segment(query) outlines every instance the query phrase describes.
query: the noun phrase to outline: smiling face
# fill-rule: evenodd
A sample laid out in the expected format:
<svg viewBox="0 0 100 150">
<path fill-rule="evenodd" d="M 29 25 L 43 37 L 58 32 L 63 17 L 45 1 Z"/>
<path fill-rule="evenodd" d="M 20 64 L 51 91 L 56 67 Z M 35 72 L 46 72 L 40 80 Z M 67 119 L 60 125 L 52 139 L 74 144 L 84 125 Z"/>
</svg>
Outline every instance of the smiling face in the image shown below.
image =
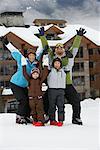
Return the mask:
<svg viewBox="0 0 100 150">
<path fill-rule="evenodd" d="M 34 72 L 33 74 L 32 72 L 32 78 L 35 79 L 39 78 L 39 73 L 38 72 Z"/>
<path fill-rule="evenodd" d="M 28 56 L 28 58 L 30 62 L 34 62 L 35 60 L 35 54 L 31 53 L 29 53 Z"/>
<path fill-rule="evenodd" d="M 66 51 L 65 50 L 63 46 L 63 44 L 57 44 L 55 49 L 55 53 L 58 55 L 64 55 L 62 54 Z"/>
<path fill-rule="evenodd" d="M 54 64 L 54 68 L 58 70 L 61 68 L 61 63 L 59 61 L 55 61 Z"/>
</svg>

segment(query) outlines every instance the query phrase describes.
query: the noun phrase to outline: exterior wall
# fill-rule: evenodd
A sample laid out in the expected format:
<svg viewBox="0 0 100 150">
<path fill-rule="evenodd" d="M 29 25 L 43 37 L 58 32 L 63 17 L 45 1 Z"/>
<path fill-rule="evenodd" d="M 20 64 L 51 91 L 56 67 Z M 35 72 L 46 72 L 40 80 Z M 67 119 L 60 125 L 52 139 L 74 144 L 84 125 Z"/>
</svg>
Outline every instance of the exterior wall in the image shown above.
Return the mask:
<svg viewBox="0 0 100 150">
<path fill-rule="evenodd" d="M 35 52 L 37 48 L 36 46 L 33 46 L 28 43 L 22 39 L 11 32 L 6 35 L 9 41 L 13 43 L 13 44 L 17 49 L 21 50 L 23 44 L 25 44 L 25 46 L 29 49 L 30 48 L 34 49 Z"/>
<path fill-rule="evenodd" d="M 56 26 L 64 28 L 65 27 L 67 22 L 64 20 L 60 20 L 46 19 L 36 19 L 32 22 L 37 26 L 43 26 L 51 24 L 58 25 Z"/>
<path fill-rule="evenodd" d="M 99 53 L 100 49 L 100 48 L 97 48 L 98 47 L 91 49 L 93 50 L 93 54 L 91 55 L 89 55 L 90 62 L 94 63 L 93 64 L 93 66 L 89 69 L 91 78 L 89 79 L 91 79 L 90 83 L 91 89 L 91 95 L 94 97 L 100 96 L 100 51 Z M 99 49 L 99 51 L 97 50 Z"/>
<path fill-rule="evenodd" d="M 0 18 L 1 22 L 0 20 L 1 23 L 6 25 L 7 26 L 24 26 L 24 23 L 23 16 L 19 15 L 3 15 L 5 16 L 0 16 Z"/>
<path fill-rule="evenodd" d="M 78 57 L 76 56 L 75 60 L 75 64 L 78 63 L 83 63 L 84 65 L 84 69 L 80 68 L 77 70 L 75 72 L 73 68 L 73 83 L 76 89 L 80 94 L 82 98 L 94 97 L 93 96 L 93 95 L 98 96 L 100 96 L 100 54 L 98 55 L 99 54 L 95 52 L 94 54 L 90 56 L 89 53 L 89 49 L 91 48 L 96 49 L 100 47 L 94 45 L 92 42 L 87 39 L 83 37 L 80 47 L 83 47 L 83 57 Z M 67 49 L 72 45 L 73 39 L 72 39 L 66 43 L 65 42 L 65 46 Z M 94 68 L 89 68 L 89 64 L 91 60 L 96 63 Z M 91 74 L 96 75 L 96 77 L 94 81 L 91 81 L 91 80 L 90 76 L 93 75 Z M 81 83 L 80 81 L 81 79 Z"/>
<path fill-rule="evenodd" d="M 12 73 L 13 75 L 16 69 L 16 63 L 12 58 L 10 52 L 8 50 L 4 49 L 2 44 L 0 40 L 0 88 L 7 87 L 9 86 L 9 81 L 11 77 Z"/>
</svg>

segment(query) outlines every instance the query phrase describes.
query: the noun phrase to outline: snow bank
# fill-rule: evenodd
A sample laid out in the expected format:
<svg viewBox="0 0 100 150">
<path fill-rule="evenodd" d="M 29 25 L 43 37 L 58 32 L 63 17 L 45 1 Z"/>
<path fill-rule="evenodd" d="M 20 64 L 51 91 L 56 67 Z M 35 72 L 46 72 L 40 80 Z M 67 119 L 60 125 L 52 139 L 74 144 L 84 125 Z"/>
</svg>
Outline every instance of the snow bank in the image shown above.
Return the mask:
<svg viewBox="0 0 100 150">
<path fill-rule="evenodd" d="M 32 125 L 19 125 L 15 123 L 15 114 L 0 114 L 0 150 L 99 150 L 99 114 L 100 102 L 100 98 L 99 98 L 95 100 L 90 99 L 84 100 L 82 103 L 82 119 L 84 124 L 83 126 L 73 125 L 71 122 L 71 118 L 72 112 L 71 105 L 66 105 L 66 120 L 63 127 L 60 127 L 50 126 L 49 123 L 45 126 L 43 127 L 35 127 Z"/>
</svg>

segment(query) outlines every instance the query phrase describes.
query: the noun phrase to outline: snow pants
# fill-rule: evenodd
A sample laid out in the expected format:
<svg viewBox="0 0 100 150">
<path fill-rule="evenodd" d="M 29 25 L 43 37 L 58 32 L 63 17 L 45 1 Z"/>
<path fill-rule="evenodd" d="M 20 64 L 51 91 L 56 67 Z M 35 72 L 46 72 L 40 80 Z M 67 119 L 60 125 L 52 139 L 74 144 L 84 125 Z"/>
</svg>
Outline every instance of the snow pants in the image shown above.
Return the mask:
<svg viewBox="0 0 100 150">
<path fill-rule="evenodd" d="M 55 121 L 56 119 L 56 106 L 58 109 L 58 121 L 64 121 L 65 120 L 64 105 L 64 89 L 48 89 L 48 93 L 49 105 L 49 112 L 48 110 L 50 121 Z"/>
<path fill-rule="evenodd" d="M 26 117 L 29 117 L 30 115 L 30 109 L 29 104 L 28 91 L 27 87 L 23 88 L 16 85 L 10 82 L 10 86 L 13 93 L 17 101 L 19 102 L 17 112 L 16 111 L 17 115 L 18 115 Z"/>
<path fill-rule="evenodd" d="M 73 85 L 72 84 L 70 85 L 66 85 L 65 93 L 65 97 L 66 97 L 68 103 L 72 105 L 73 115 L 72 113 L 72 118 L 80 118 L 81 109 L 81 105 L 80 104 L 81 100 L 79 95 Z M 49 97 L 48 91 L 49 90 L 47 90 L 44 95 L 43 100 L 44 98 L 44 109 L 46 114 L 48 114 L 49 104 L 48 95 Z"/>
<path fill-rule="evenodd" d="M 43 103 L 43 99 L 42 98 L 34 97 L 29 97 L 29 105 L 31 109 L 31 114 L 34 120 L 35 121 L 39 121 L 44 122 L 44 114 Z"/>
<path fill-rule="evenodd" d="M 72 84 L 70 85 L 66 85 L 65 94 L 66 100 L 67 98 L 68 103 L 72 105 L 73 115 L 72 113 L 72 118 L 79 118 L 80 120 L 81 107 L 80 103 L 81 101 L 80 97 L 73 85 Z"/>
</svg>

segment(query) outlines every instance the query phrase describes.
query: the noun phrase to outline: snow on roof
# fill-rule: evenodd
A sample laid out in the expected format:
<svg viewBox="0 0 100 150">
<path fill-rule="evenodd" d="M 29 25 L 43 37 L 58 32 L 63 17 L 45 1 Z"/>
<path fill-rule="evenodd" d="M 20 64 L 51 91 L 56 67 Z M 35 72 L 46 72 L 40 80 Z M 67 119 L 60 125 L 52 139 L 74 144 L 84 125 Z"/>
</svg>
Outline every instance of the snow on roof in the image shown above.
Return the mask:
<svg viewBox="0 0 100 150">
<path fill-rule="evenodd" d="M 30 26 L 30 28 L 29 29 L 33 32 L 31 33 L 38 34 L 39 34 L 38 28 L 39 29 L 43 26 Z M 51 24 L 49 25 L 44 26 L 44 29 L 45 31 L 49 29 L 51 27 L 56 25 Z M 58 27 L 57 26 L 57 28 L 58 28 Z"/>
<path fill-rule="evenodd" d="M 2 92 L 2 95 L 12 95 L 13 93 L 11 89 L 9 88 L 4 88 Z"/>
<path fill-rule="evenodd" d="M 10 27 L 9 30 L 10 31 L 18 36 L 30 44 L 34 46 L 38 46 L 40 43 L 41 42 L 39 38 L 33 34 L 30 30 L 27 29 L 29 28 L 19 27 Z"/>
<path fill-rule="evenodd" d="M 80 29 L 78 28 L 83 28 L 87 31 L 85 35 L 84 36 L 97 45 L 100 46 L 100 31 L 97 31 L 91 28 L 87 27 L 83 25 L 67 25 L 67 27 L 63 28 L 60 29 L 65 33 L 58 36 L 63 39 L 61 40 L 49 40 L 48 42 L 50 46 L 54 46 L 58 43 L 62 43 L 63 44 L 70 40 L 72 38 L 76 35 L 76 30 Z"/>
<path fill-rule="evenodd" d="M 5 35 L 9 32 L 8 29 L 4 26 L 0 26 L 0 37 Z"/>
<path fill-rule="evenodd" d="M 60 28 L 55 25 L 54 26 L 58 28 L 65 33 L 58 36 L 63 39 L 61 40 L 48 40 L 48 42 L 50 46 L 54 46 L 58 43 L 62 43 L 63 44 L 70 40 L 72 38 L 76 35 L 76 30 L 80 28 L 80 27 L 84 28 L 87 32 L 84 36 L 97 45 L 100 46 L 100 31 L 97 31 L 91 28 L 87 27 L 83 25 L 79 25 L 78 24 L 74 25 L 66 25 L 68 26 L 64 28 Z M 15 34 L 30 44 L 34 46 L 40 46 L 41 44 L 41 42 L 40 40 L 37 36 L 33 35 L 40 32 L 37 30 L 41 27 L 34 26 L 30 26 L 30 28 L 20 27 L 11 27 L 7 28 L 3 26 L 0 26 L 0 36 L 4 36 L 5 35 L 9 32 L 11 32 Z M 49 24 L 51 25 L 44 26 L 45 30 L 45 31 L 49 29 L 49 28 L 53 26 L 53 24 Z"/>
<path fill-rule="evenodd" d="M 37 30 L 41 27 L 34 26 L 30 26 L 28 29 L 34 34 L 38 34 L 40 32 Z"/>
<path fill-rule="evenodd" d="M 64 28 L 61 30 L 65 32 L 64 33 L 63 35 L 60 35 L 60 37 L 64 38 L 69 34 L 71 37 L 72 33 L 74 37 L 76 33 L 76 29 L 77 30 L 81 27 L 85 29 L 87 31 L 85 35 L 83 35 L 97 45 L 100 46 L 100 31 L 95 30 L 91 28 L 84 26 L 86 25 L 81 25 L 77 24 L 75 25 L 66 25 L 68 26 Z"/>
</svg>

